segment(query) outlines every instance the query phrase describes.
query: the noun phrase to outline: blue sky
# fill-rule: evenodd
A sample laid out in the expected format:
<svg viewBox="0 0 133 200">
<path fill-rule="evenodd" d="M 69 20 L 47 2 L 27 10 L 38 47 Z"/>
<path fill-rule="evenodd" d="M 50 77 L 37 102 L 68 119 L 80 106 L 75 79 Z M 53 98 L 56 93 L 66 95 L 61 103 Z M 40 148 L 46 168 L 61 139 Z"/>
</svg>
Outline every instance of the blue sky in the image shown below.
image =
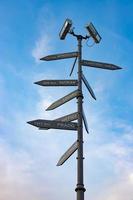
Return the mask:
<svg viewBox="0 0 133 200">
<path fill-rule="evenodd" d="M 0 51 L 0 127 L 0 200 L 8 200 L 25 199 L 40 200 L 45 199 L 49 200 L 58 199 L 70 199 L 75 198 L 74 188 L 76 187 L 76 154 L 71 157 L 62 167 L 55 167 L 59 158 L 76 139 L 76 134 L 69 131 L 51 130 L 44 132 L 26 124 L 26 121 L 39 118 L 52 119 L 76 111 L 76 99 L 70 102 L 53 111 L 46 112 L 45 110 L 51 103 L 75 89 L 76 88 L 44 88 L 33 84 L 33 82 L 45 79 L 68 79 L 73 61 L 73 59 L 49 62 L 39 62 L 39 58 L 48 54 L 75 51 L 77 48 L 77 43 L 69 34 L 64 42 L 60 40 L 58 34 L 63 23 L 66 18 L 72 19 L 76 32 L 86 34 L 85 26 L 88 22 L 92 21 L 102 37 L 101 43 L 89 48 L 84 41 L 83 50 L 83 55 L 84 59 L 113 63 L 124 68 L 120 71 L 111 71 L 95 69 L 84 67 L 83 71 L 87 79 L 94 90 L 98 101 L 93 101 L 84 86 L 84 108 L 88 122 L 90 133 L 88 136 L 84 130 L 85 162 L 85 186 L 87 190 L 85 194 L 85 199 L 100 200 L 132 200 L 133 192 L 133 152 L 132 148 L 133 144 L 133 95 L 132 90 L 133 86 L 132 77 L 133 71 L 132 67 L 133 59 L 132 55 L 133 49 L 133 2 L 121 0 L 111 1 L 104 0 L 60 1 L 22 0 L 24 1 L 9 0 L 5 1 L 1 0 L 0 13 L 0 36 L 1 40 Z M 76 78 L 76 67 L 75 69 L 72 78 Z"/>
</svg>

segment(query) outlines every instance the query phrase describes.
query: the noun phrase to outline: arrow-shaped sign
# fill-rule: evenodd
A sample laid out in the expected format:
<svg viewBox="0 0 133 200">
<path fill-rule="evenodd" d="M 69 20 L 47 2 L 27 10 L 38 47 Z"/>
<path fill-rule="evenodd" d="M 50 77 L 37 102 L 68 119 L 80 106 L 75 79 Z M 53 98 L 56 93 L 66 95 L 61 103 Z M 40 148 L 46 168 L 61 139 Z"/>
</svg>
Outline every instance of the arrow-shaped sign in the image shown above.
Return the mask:
<svg viewBox="0 0 133 200">
<path fill-rule="evenodd" d="M 78 85 L 78 81 L 76 80 L 42 80 L 34 83 L 37 84 L 41 86 L 77 86 Z"/>
<path fill-rule="evenodd" d="M 92 97 L 96 100 L 96 97 L 91 87 L 85 77 L 83 73 L 82 74 L 82 79 L 84 83 Z"/>
<path fill-rule="evenodd" d="M 113 64 L 106 63 L 93 61 L 86 60 L 82 60 L 81 63 L 83 66 L 87 66 L 91 67 L 104 69 L 111 70 L 115 70 L 122 69 L 122 68 Z"/>
<path fill-rule="evenodd" d="M 82 113 L 83 120 L 85 127 L 87 133 L 89 133 L 88 126 L 86 118 L 84 111 L 84 109 Z"/>
<path fill-rule="evenodd" d="M 78 147 L 78 142 L 76 141 L 67 151 L 63 154 L 57 164 L 57 166 L 59 166 L 63 164 L 77 149 Z"/>
<path fill-rule="evenodd" d="M 50 55 L 40 58 L 40 60 L 50 61 L 53 60 L 64 59 L 76 57 L 78 56 L 78 52 L 67 52 L 69 53 L 64 53 L 58 54 Z"/>
<path fill-rule="evenodd" d="M 49 111 L 47 110 L 52 110 L 58 107 L 67 102 L 71 100 L 79 95 L 79 91 L 77 90 L 76 90 L 72 92 L 60 99 L 51 104 L 46 110 Z"/>
<path fill-rule="evenodd" d="M 66 115 L 65 116 L 55 119 L 54 121 L 68 122 L 70 122 L 78 119 L 78 113 L 76 112 L 68 115 Z M 38 128 L 41 130 L 47 130 L 50 128 Z"/>
<path fill-rule="evenodd" d="M 28 123 L 39 128 L 50 128 L 57 129 L 72 130 L 77 130 L 77 123 L 71 122 L 65 122 L 57 121 L 47 120 L 37 119 L 39 120 L 35 120 L 27 122 Z"/>
<path fill-rule="evenodd" d="M 70 122 L 78 119 L 78 112 L 76 112 L 71 114 L 70 114 L 59 118 L 54 121 Z"/>
</svg>

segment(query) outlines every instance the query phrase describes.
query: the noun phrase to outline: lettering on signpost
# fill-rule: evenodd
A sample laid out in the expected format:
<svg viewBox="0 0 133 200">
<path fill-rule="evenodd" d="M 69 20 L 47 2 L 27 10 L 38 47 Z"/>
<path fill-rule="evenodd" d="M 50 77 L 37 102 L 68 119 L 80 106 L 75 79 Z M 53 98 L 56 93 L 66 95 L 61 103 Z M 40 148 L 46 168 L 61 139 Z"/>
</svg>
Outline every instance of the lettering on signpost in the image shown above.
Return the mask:
<svg viewBox="0 0 133 200">
<path fill-rule="evenodd" d="M 78 85 L 78 81 L 76 80 L 42 80 L 34 83 L 37 84 L 41 86 L 77 86 Z"/>
<path fill-rule="evenodd" d="M 71 122 L 67 122 L 55 121 L 49 120 L 37 119 L 39 120 L 35 120 L 27 122 L 28 123 L 39 128 L 50 128 L 57 129 L 72 130 L 77 130 L 77 123 Z"/>
<path fill-rule="evenodd" d="M 70 122 L 78 119 L 78 113 L 76 112 L 71 114 L 55 119 L 54 121 L 68 122 Z M 41 130 L 47 130 L 50 128 L 38 128 Z"/>
</svg>

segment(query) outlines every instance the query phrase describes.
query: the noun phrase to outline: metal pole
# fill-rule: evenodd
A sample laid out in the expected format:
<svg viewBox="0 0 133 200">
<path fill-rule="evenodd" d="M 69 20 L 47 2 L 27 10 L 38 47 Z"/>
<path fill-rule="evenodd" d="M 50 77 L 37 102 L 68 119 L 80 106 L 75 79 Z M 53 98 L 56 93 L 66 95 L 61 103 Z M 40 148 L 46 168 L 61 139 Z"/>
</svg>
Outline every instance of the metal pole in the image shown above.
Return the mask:
<svg viewBox="0 0 133 200">
<path fill-rule="evenodd" d="M 77 37 L 78 41 L 78 88 L 79 92 L 78 101 L 78 133 L 78 144 L 77 161 L 77 186 L 75 190 L 77 193 L 77 200 L 84 200 L 84 192 L 85 192 L 83 176 L 83 144 L 83 133 L 82 116 L 82 106 L 83 100 L 82 102 L 83 97 L 82 92 L 82 79 L 81 81 L 82 73 L 82 67 L 81 63 L 82 55 L 82 39 L 83 39 L 81 35 L 80 35 Z"/>
</svg>

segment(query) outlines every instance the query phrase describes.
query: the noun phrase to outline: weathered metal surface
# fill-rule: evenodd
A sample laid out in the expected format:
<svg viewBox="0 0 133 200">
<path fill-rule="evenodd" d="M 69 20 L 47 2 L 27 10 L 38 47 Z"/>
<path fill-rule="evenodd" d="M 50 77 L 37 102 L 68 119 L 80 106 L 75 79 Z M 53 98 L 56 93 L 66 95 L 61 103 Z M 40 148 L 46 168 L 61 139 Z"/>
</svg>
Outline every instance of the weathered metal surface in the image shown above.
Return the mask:
<svg viewBox="0 0 133 200">
<path fill-rule="evenodd" d="M 56 108 L 69 101 L 78 96 L 79 92 L 80 91 L 76 90 L 72 92 L 60 99 L 51 104 L 46 110 L 49 111 L 47 110 L 52 110 Z"/>
<path fill-rule="evenodd" d="M 89 133 L 88 125 L 84 111 L 83 109 L 82 115 L 85 128 L 87 133 Z"/>
<path fill-rule="evenodd" d="M 46 56 L 39 59 L 42 60 L 49 61 L 63 59 L 71 58 L 76 57 L 78 56 L 78 52 L 70 52 L 66 53 L 56 54 Z"/>
<path fill-rule="evenodd" d="M 111 70 L 115 70 L 122 69 L 122 68 L 113 64 L 106 63 L 93 61 L 86 60 L 82 60 L 81 63 L 83 66 L 87 66 L 91 67 L 104 69 Z"/>
<path fill-rule="evenodd" d="M 77 86 L 78 85 L 78 81 L 76 80 L 42 80 L 34 83 L 37 84 L 41 86 Z"/>
<path fill-rule="evenodd" d="M 62 155 L 57 164 L 57 166 L 61 166 L 73 153 L 77 150 L 78 146 L 78 142 L 76 141 L 66 152 Z"/>
<path fill-rule="evenodd" d="M 68 122 L 70 122 L 78 119 L 78 113 L 76 112 L 71 114 L 55 119 L 54 121 Z M 41 130 L 47 130 L 50 128 L 38 128 Z"/>
<path fill-rule="evenodd" d="M 81 82 L 82 74 L 82 67 L 81 63 L 82 57 L 82 37 L 80 36 L 78 36 L 78 50 L 79 54 L 78 59 L 78 88 L 80 94 L 82 94 L 78 96 L 78 128 L 77 140 L 78 140 L 77 158 L 77 185 L 75 190 L 77 193 L 77 200 L 84 200 L 84 192 L 85 192 L 83 176 L 83 161 L 84 157 L 83 152 L 83 134 L 82 111 L 83 98 L 82 93 L 82 80 Z"/>
<path fill-rule="evenodd" d="M 96 100 L 96 97 L 91 87 L 85 77 L 83 73 L 82 74 L 82 79 L 84 83 L 92 97 Z"/>
<path fill-rule="evenodd" d="M 54 121 L 50 120 L 46 120 L 38 119 L 39 120 L 35 120 L 27 122 L 28 123 L 39 128 L 48 128 L 57 129 L 72 130 L 77 130 L 77 123 L 69 122 Z"/>
<path fill-rule="evenodd" d="M 71 114 L 70 114 L 59 118 L 54 121 L 70 122 L 78 119 L 78 113 L 76 112 Z"/>
</svg>

